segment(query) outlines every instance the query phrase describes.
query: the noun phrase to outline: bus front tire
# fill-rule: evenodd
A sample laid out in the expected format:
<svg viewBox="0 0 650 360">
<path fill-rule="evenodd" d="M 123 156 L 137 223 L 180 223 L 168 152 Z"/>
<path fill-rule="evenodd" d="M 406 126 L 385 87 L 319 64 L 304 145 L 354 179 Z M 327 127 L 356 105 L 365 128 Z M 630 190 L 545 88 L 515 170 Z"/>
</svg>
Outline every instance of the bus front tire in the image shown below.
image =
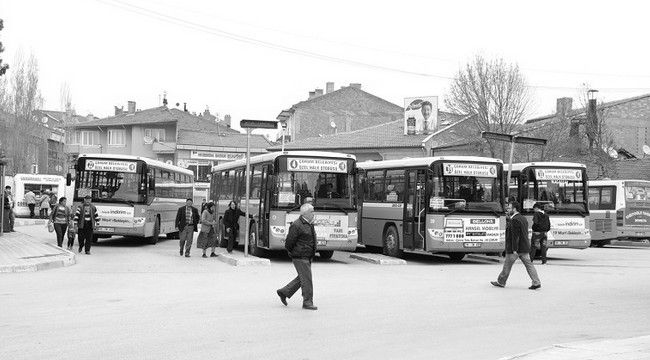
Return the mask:
<svg viewBox="0 0 650 360">
<path fill-rule="evenodd" d="M 383 254 L 388 256 L 400 258 L 402 256 L 402 252 L 399 248 L 399 235 L 397 229 L 391 225 L 385 230 L 383 238 Z"/>
<path fill-rule="evenodd" d="M 460 262 L 464 258 L 466 254 L 465 253 L 457 252 L 452 252 L 454 253 L 449 253 L 448 255 L 451 260 L 455 262 Z"/>
<path fill-rule="evenodd" d="M 334 251 L 328 250 L 320 250 L 322 251 L 317 251 L 319 252 L 319 256 L 321 259 L 328 260 L 332 258 Z"/>
<path fill-rule="evenodd" d="M 153 245 L 157 244 L 157 243 L 159 239 L 160 231 L 160 221 L 157 217 L 155 222 L 153 232 L 153 236 L 149 238 L 149 243 Z"/>
</svg>

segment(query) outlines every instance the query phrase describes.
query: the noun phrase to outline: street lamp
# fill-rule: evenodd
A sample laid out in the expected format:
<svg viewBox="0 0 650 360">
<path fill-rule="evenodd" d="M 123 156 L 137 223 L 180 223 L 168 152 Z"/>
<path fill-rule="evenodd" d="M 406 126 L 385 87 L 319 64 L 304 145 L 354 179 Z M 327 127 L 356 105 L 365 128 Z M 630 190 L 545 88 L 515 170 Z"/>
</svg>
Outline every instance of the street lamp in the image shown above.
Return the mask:
<svg viewBox="0 0 650 360">
<path fill-rule="evenodd" d="M 282 137 L 282 144 L 281 151 L 284 152 L 285 140 L 285 136 L 287 125 L 286 119 L 281 119 L 280 122 L 282 130 L 281 129 Z"/>
</svg>

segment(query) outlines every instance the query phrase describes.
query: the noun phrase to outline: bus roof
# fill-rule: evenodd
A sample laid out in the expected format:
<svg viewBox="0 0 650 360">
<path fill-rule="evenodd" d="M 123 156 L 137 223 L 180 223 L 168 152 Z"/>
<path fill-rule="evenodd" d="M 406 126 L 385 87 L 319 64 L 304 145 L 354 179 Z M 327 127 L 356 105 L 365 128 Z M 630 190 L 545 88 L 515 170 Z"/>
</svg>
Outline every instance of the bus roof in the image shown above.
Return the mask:
<svg viewBox="0 0 650 360">
<path fill-rule="evenodd" d="M 169 164 L 156 160 L 144 157 L 130 155 L 114 154 L 80 154 L 78 158 L 86 158 L 109 159 L 138 160 L 144 162 L 148 165 L 151 165 L 160 168 L 172 171 L 183 173 L 187 175 L 195 175 L 191 170 Z"/>
<path fill-rule="evenodd" d="M 336 158 L 356 160 L 356 156 L 349 154 L 333 152 L 319 151 L 287 151 L 283 152 L 275 152 L 254 156 L 250 158 L 250 165 L 274 160 L 280 156 L 304 156 L 317 157 Z M 246 158 L 228 162 L 223 164 L 219 164 L 212 167 L 212 172 L 226 170 L 243 166 L 246 164 Z"/>
<path fill-rule="evenodd" d="M 646 183 L 650 186 L 650 181 L 633 179 L 615 180 L 607 179 L 609 180 L 589 180 L 588 183 L 589 186 L 597 186 L 618 185 L 622 185 L 626 182 L 633 182 Z"/>
<path fill-rule="evenodd" d="M 512 171 L 520 171 L 525 168 L 533 166 L 536 167 L 553 167 L 576 168 L 581 168 L 586 169 L 586 166 L 584 164 L 567 162 L 529 162 L 525 163 L 516 163 L 512 164 Z M 508 171 L 510 165 L 506 164 L 504 166 L 504 171 Z"/>
<path fill-rule="evenodd" d="M 503 164 L 502 160 L 493 158 L 470 156 L 442 156 L 438 157 L 407 158 L 390 160 L 374 161 L 371 160 L 363 162 L 357 163 L 357 167 L 364 169 L 374 169 L 395 168 L 429 166 L 436 161 L 460 161 L 477 162 L 496 163 Z"/>
</svg>

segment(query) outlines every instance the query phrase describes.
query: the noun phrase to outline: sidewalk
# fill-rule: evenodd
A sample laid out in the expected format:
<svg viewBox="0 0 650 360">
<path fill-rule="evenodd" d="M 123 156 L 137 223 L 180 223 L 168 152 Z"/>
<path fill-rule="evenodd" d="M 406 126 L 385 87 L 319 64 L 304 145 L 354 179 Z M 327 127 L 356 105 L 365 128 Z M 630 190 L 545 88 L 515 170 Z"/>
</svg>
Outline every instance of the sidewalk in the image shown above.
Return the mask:
<svg viewBox="0 0 650 360">
<path fill-rule="evenodd" d="M 613 339 L 597 341 L 588 341 L 554 345 L 549 347 L 539 349 L 513 356 L 502 358 L 504 360 L 524 359 L 525 360 L 553 360 L 558 359 L 583 360 L 628 359 L 650 359 L 650 336 L 641 336 L 639 337 L 620 339 Z"/>
<path fill-rule="evenodd" d="M 18 232 L 12 232 L 8 233 L 3 233 L 0 237 L 0 273 L 25 272 L 42 270 L 72 265 L 76 263 L 76 258 L 74 253 L 60 248 L 55 245 L 43 242 L 43 241 L 28 235 Z"/>
</svg>

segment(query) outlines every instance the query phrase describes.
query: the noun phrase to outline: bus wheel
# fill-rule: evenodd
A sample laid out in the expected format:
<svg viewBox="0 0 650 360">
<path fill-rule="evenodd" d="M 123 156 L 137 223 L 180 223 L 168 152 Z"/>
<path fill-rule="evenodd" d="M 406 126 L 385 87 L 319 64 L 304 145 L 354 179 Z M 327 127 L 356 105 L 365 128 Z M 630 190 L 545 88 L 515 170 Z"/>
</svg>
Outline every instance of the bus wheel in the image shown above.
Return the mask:
<svg viewBox="0 0 650 360">
<path fill-rule="evenodd" d="M 386 230 L 384 234 L 383 241 L 383 254 L 389 256 L 394 257 L 398 257 L 398 258 L 402 256 L 402 252 L 399 248 L 399 235 L 396 228 L 393 226 L 389 226 Z"/>
<path fill-rule="evenodd" d="M 319 252 L 319 256 L 322 260 L 323 259 L 327 260 L 332 258 L 334 251 L 330 251 L 322 250 L 320 251 Z"/>
<path fill-rule="evenodd" d="M 449 253 L 448 255 L 451 260 L 455 262 L 459 262 L 464 258 L 466 254 L 464 253 L 456 252 L 452 252 L 454 253 Z"/>
<path fill-rule="evenodd" d="M 153 231 L 153 236 L 149 238 L 149 243 L 153 245 L 154 245 L 158 242 L 160 233 L 160 222 L 159 218 L 156 218 Z"/>
<path fill-rule="evenodd" d="M 248 242 L 248 246 L 249 254 L 255 256 L 261 256 L 262 254 L 262 249 L 258 248 L 257 243 L 257 232 L 255 224 L 251 224 L 249 230 Z"/>
</svg>

